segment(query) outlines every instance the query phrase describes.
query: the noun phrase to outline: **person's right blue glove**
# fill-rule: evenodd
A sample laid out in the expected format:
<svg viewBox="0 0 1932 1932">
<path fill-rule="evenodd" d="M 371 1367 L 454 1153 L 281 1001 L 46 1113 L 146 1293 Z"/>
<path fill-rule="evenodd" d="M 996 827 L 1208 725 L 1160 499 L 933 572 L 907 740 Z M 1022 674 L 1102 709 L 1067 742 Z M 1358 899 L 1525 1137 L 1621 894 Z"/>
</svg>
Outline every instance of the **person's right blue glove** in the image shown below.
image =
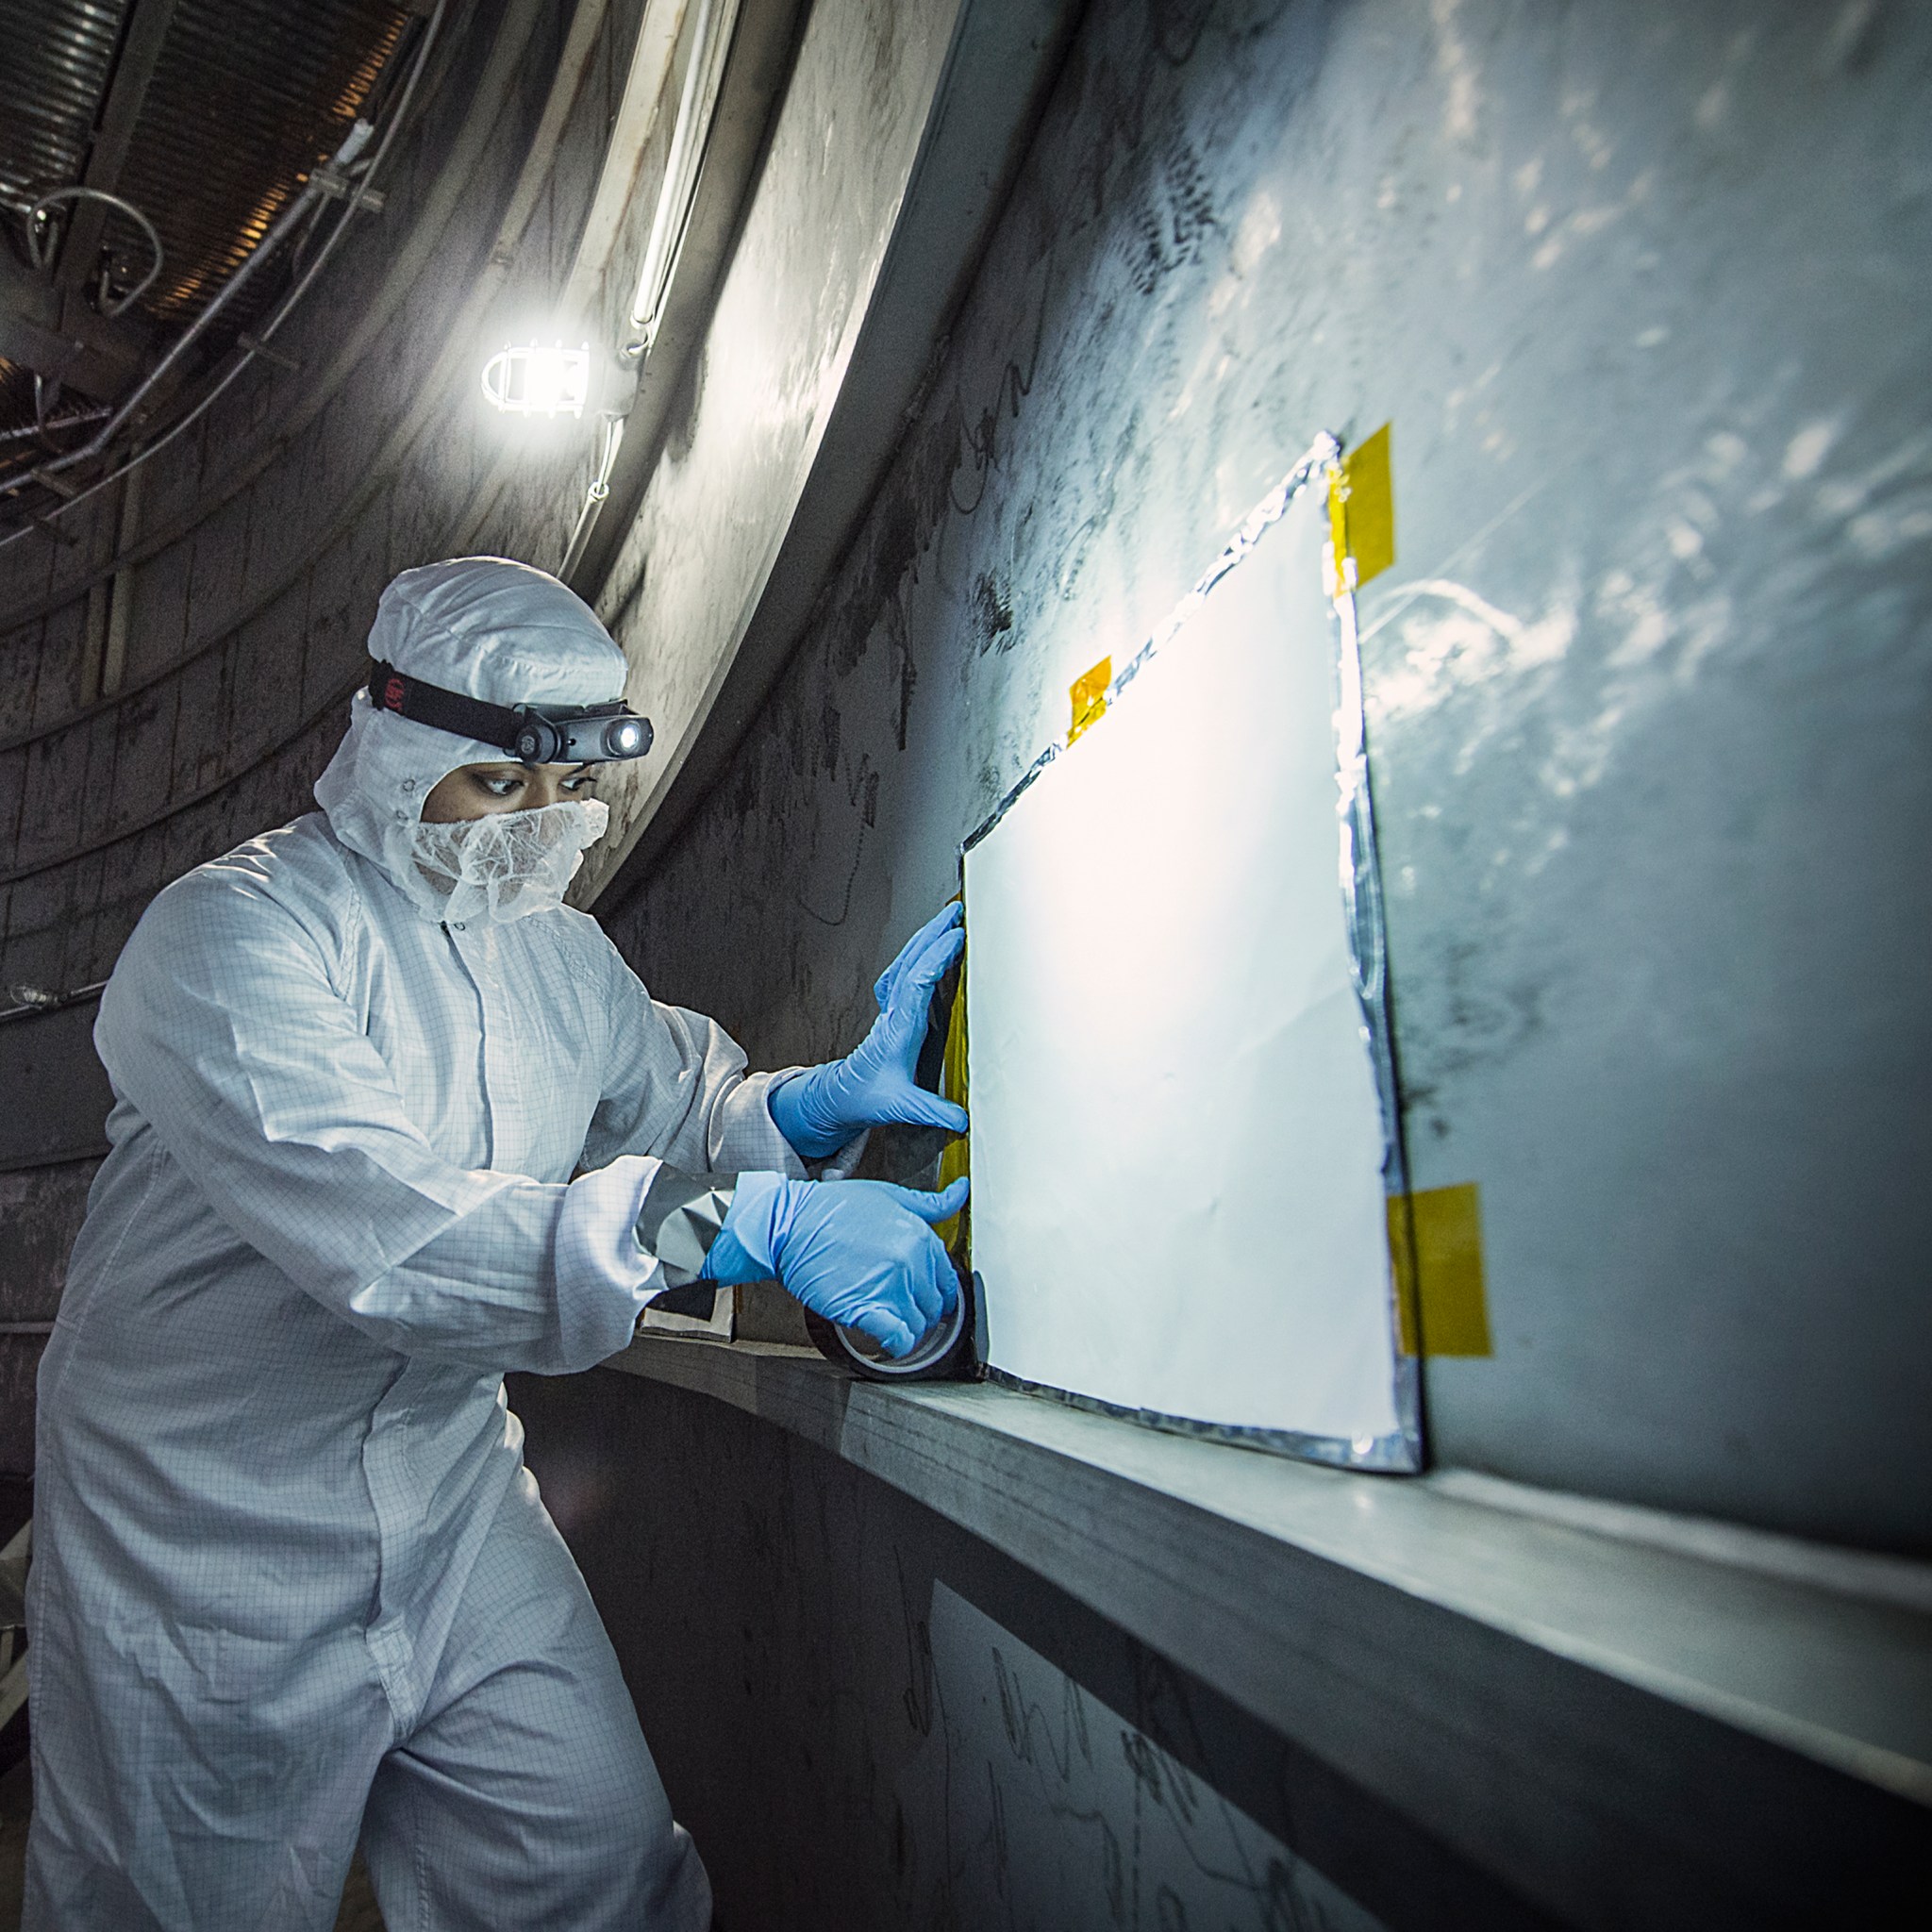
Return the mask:
<svg viewBox="0 0 1932 1932">
<path fill-rule="evenodd" d="M 938 1193 L 868 1181 L 794 1181 L 774 1173 L 741 1174 L 724 1221 L 707 1256 L 702 1277 L 728 1284 L 775 1277 L 805 1307 L 834 1324 L 859 1328 L 895 1357 L 904 1357 L 956 1304 L 958 1286 L 951 1260 L 931 1227 L 960 1212 L 970 1186 L 964 1176 Z"/>
</svg>

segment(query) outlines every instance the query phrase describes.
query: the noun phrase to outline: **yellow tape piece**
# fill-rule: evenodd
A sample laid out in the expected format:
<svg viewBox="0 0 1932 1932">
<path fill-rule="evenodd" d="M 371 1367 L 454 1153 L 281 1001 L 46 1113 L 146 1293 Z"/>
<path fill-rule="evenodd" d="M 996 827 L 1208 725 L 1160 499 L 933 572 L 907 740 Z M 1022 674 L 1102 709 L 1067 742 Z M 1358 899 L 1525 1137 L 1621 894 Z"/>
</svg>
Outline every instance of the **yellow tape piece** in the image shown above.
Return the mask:
<svg viewBox="0 0 1932 1932">
<path fill-rule="evenodd" d="M 1407 1356 L 1489 1357 L 1494 1355 L 1487 1307 L 1478 1187 L 1470 1183 L 1391 1197 L 1387 1205 L 1391 1254 L 1395 1273 L 1401 1351 Z"/>
<path fill-rule="evenodd" d="M 1395 550 L 1391 440 L 1391 425 L 1387 423 L 1351 452 L 1330 475 L 1328 506 L 1331 536 L 1329 591 L 1332 597 L 1362 586 L 1395 563 Z M 1354 562 L 1352 576 L 1347 571 L 1344 558 Z"/>
<path fill-rule="evenodd" d="M 968 1105 L 968 1050 L 965 958 L 962 952 L 960 975 L 949 1020 L 942 1062 L 941 1092 L 963 1107 Z M 964 1135 L 948 1142 L 941 1154 L 936 1187 L 941 1191 L 956 1179 L 970 1173 L 970 1137 Z M 968 1267 L 971 1261 L 962 1244 L 967 1232 L 968 1211 L 964 1211 L 936 1227 L 942 1244 Z"/>
<path fill-rule="evenodd" d="M 1105 713 L 1108 705 L 1108 692 L 1112 679 L 1111 656 L 1100 660 L 1078 677 L 1070 688 L 1072 714 L 1067 741 L 1070 745 Z"/>
</svg>

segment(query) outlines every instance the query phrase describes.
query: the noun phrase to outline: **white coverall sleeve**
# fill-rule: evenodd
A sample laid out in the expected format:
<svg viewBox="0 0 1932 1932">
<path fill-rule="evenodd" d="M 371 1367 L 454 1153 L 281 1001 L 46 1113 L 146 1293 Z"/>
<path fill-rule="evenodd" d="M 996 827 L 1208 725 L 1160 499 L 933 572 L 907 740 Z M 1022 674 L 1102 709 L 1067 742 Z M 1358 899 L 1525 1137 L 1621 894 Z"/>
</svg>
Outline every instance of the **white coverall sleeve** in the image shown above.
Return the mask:
<svg viewBox="0 0 1932 1932">
<path fill-rule="evenodd" d="M 324 1306 L 394 1350 L 489 1368 L 564 1373 L 593 1365 L 627 1343 L 639 1310 L 664 1286 L 656 1258 L 639 1252 L 629 1231 L 658 1162 L 632 1158 L 568 1186 L 451 1165 L 408 1116 L 389 1068 L 330 981 L 323 947 L 293 915 L 239 873 L 192 875 L 158 898 L 135 931 L 103 996 L 95 1041 L 116 1091 L 141 1113 L 170 1158 L 232 1230 Z"/>
<path fill-rule="evenodd" d="M 606 1008 L 609 1022 L 604 1098 L 595 1113 L 582 1159 L 588 1169 L 627 1155 L 649 1154 L 680 1170 L 696 1174 L 763 1171 L 805 1178 L 808 1169 L 779 1131 L 766 1105 L 770 1086 L 783 1074 L 748 1074 L 745 1053 L 716 1022 L 695 1012 L 656 1002 L 613 946 L 608 949 Z"/>
</svg>

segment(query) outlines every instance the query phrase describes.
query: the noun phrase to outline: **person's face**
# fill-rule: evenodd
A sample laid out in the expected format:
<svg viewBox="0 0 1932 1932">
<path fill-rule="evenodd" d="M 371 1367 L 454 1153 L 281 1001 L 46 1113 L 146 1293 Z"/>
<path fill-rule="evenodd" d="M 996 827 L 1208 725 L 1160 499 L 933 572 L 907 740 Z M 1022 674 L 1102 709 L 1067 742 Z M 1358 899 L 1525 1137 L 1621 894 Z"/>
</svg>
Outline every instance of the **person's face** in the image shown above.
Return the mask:
<svg viewBox="0 0 1932 1932">
<path fill-rule="evenodd" d="M 434 787 L 423 804 L 421 818 L 425 823 L 454 823 L 497 814 L 538 808 L 588 794 L 588 783 L 595 768 L 588 764 L 526 766 L 516 762 L 467 764 L 451 772 Z"/>
</svg>

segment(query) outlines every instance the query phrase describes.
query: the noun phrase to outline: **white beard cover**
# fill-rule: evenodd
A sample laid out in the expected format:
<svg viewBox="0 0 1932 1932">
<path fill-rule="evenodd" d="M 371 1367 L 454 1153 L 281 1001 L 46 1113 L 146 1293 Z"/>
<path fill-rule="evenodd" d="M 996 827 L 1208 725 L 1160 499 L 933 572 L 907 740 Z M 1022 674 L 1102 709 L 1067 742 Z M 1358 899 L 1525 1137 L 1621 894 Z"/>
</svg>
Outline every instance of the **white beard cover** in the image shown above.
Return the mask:
<svg viewBox="0 0 1932 1932">
<path fill-rule="evenodd" d="M 451 823 L 418 823 L 412 827 L 414 865 L 435 892 L 446 894 L 442 916 L 452 924 L 487 920 L 503 923 L 560 905 L 567 886 L 582 863 L 583 849 L 602 836 L 608 825 L 608 808 L 603 801 L 589 798 Z"/>
</svg>

